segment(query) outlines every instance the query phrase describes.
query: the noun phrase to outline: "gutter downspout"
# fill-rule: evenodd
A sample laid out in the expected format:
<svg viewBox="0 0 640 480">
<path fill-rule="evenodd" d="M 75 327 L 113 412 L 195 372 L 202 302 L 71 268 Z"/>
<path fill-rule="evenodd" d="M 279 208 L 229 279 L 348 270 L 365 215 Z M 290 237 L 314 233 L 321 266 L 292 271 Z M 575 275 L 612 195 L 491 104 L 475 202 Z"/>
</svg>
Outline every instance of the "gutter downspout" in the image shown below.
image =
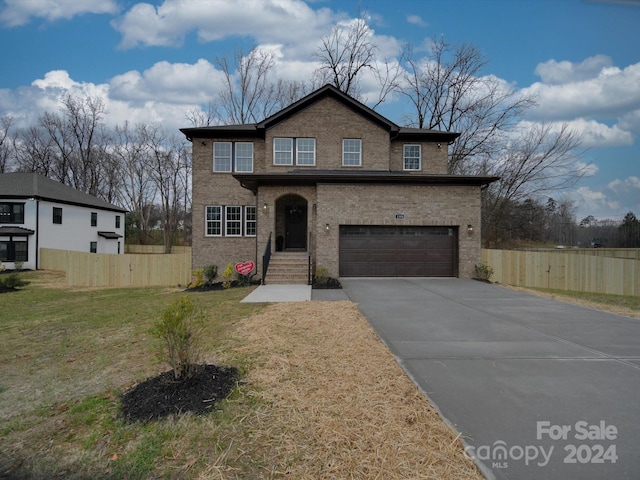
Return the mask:
<svg viewBox="0 0 640 480">
<path fill-rule="evenodd" d="M 35 236 L 36 234 L 35 242 L 36 252 L 35 252 L 36 260 L 36 264 L 35 266 L 37 271 L 39 268 L 39 233 L 40 229 L 39 222 L 39 200 L 36 199 L 36 229 Z"/>
</svg>

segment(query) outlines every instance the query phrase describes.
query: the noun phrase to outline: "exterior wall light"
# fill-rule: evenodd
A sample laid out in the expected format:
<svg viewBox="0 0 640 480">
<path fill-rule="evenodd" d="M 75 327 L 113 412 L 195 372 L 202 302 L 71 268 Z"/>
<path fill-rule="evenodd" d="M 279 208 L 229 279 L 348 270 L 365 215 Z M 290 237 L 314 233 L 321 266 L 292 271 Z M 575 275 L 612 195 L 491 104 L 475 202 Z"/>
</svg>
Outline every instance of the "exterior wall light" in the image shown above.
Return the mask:
<svg viewBox="0 0 640 480">
<path fill-rule="evenodd" d="M 468 224 L 467 229 L 467 233 L 470 235 L 472 235 L 474 230 L 473 226 L 470 224 Z"/>
<path fill-rule="evenodd" d="M 327 224 L 325 224 L 325 231 L 328 232 L 329 232 L 330 228 L 330 226 L 327 222 Z"/>
<path fill-rule="evenodd" d="M 268 204 L 265 202 L 263 206 L 264 213 L 265 212 L 267 212 L 268 208 Z"/>
</svg>

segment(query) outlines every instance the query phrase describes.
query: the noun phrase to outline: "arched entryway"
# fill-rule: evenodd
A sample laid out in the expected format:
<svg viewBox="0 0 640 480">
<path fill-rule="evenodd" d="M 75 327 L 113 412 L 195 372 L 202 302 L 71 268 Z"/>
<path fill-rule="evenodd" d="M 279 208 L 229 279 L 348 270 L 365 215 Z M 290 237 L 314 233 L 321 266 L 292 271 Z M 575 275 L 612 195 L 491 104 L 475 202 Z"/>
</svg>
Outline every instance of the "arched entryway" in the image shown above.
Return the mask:
<svg viewBox="0 0 640 480">
<path fill-rule="evenodd" d="M 308 201 L 301 196 L 293 194 L 289 194 L 281 197 L 276 202 L 276 251 L 307 251 L 308 225 Z"/>
</svg>

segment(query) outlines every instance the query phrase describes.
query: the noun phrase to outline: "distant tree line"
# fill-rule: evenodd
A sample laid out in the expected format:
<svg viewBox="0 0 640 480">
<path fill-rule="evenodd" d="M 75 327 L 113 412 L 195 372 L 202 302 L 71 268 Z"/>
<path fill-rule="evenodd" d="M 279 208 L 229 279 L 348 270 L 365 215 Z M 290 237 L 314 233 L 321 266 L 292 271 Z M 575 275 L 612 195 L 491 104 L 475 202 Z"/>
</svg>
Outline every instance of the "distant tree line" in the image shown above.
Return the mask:
<svg viewBox="0 0 640 480">
<path fill-rule="evenodd" d="M 159 124 L 140 124 L 133 126 L 127 123 L 108 130 L 104 122 L 105 107 L 101 99 L 93 97 L 77 97 L 65 95 L 59 112 L 45 112 L 33 126 L 17 129 L 12 129 L 13 120 L 9 117 L 2 118 L 0 133 L 0 173 L 15 171 L 38 173 L 81 191 L 121 206 L 129 211 L 126 221 L 128 239 L 144 243 L 154 240 L 153 231 L 161 231 L 165 248 L 169 252 L 179 230 L 190 231 L 191 191 L 191 148 L 178 132 L 169 132 Z"/>
</svg>

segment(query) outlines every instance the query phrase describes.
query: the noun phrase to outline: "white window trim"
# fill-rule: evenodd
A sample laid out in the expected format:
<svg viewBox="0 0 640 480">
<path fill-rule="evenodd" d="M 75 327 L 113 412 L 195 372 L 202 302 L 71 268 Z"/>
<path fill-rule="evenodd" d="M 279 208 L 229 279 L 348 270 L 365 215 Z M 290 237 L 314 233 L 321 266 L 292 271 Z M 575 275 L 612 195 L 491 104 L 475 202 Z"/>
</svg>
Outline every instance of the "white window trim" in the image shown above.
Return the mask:
<svg viewBox="0 0 640 480">
<path fill-rule="evenodd" d="M 293 138 L 287 137 L 274 137 L 273 142 L 273 165 L 280 166 L 289 166 L 293 165 L 294 149 L 294 143 Z M 276 153 L 281 153 L 284 152 L 290 152 L 290 163 L 276 163 Z M 276 150 L 276 140 L 289 140 L 290 146 L 290 150 Z"/>
<path fill-rule="evenodd" d="M 213 172 L 220 173 L 228 173 L 232 172 L 233 168 L 233 142 L 213 142 L 213 151 L 212 168 Z M 228 144 L 230 147 L 229 168 L 228 170 L 216 169 L 216 144 Z"/>
<path fill-rule="evenodd" d="M 244 235 L 247 237 L 256 237 L 257 235 L 257 207 L 255 206 L 245 206 L 244 209 Z M 255 225 L 255 229 L 256 233 L 255 234 L 251 234 L 247 233 L 248 231 L 248 227 L 249 223 L 251 223 Z M 248 215 L 247 213 L 250 208 L 254 208 L 254 215 L 255 219 L 253 220 L 249 220 Z"/>
<path fill-rule="evenodd" d="M 419 144 L 404 144 L 403 147 L 403 170 L 408 171 L 421 171 L 422 169 L 422 158 L 421 145 Z M 406 151 L 406 147 L 418 147 L 419 154 L 418 159 L 418 168 L 407 168 L 406 159 L 407 161 Z"/>
<path fill-rule="evenodd" d="M 342 167 L 362 167 L 362 140 L 353 138 L 344 138 L 342 144 Z M 359 142 L 359 146 L 360 146 L 358 154 L 359 154 L 359 164 L 345 164 L 345 153 L 357 153 L 355 152 L 345 152 L 345 141 L 355 141 Z"/>
<path fill-rule="evenodd" d="M 296 165 L 303 166 L 316 166 L 316 145 L 317 143 L 315 138 L 309 137 L 303 137 L 299 138 L 296 138 Z M 313 152 L 305 151 L 301 153 L 307 154 L 312 152 L 313 158 L 312 163 L 300 163 L 299 159 L 300 157 L 300 153 L 299 144 L 300 140 L 306 140 L 304 141 L 313 140 Z"/>
<path fill-rule="evenodd" d="M 228 205 L 230 206 L 225 206 L 224 211 L 224 236 L 229 237 L 242 237 L 243 217 L 243 210 L 242 206 L 238 205 Z M 237 220 L 228 220 L 228 213 L 231 208 L 238 208 L 240 213 L 240 218 Z M 233 224 L 239 224 L 239 228 L 240 232 L 239 234 L 229 234 L 229 226 Z"/>
<path fill-rule="evenodd" d="M 234 171 L 241 173 L 253 173 L 254 165 L 254 151 L 253 142 L 237 142 L 233 145 L 234 155 Z M 238 145 L 251 145 L 251 170 L 240 170 L 238 167 Z"/>
<path fill-rule="evenodd" d="M 222 206 L 216 205 L 205 205 L 205 237 L 221 237 L 223 232 Z M 207 216 L 207 212 L 208 208 L 219 208 L 220 220 L 208 220 Z M 216 223 L 217 221 L 220 225 L 220 234 L 211 234 L 207 233 L 208 231 L 208 222 Z"/>
</svg>

